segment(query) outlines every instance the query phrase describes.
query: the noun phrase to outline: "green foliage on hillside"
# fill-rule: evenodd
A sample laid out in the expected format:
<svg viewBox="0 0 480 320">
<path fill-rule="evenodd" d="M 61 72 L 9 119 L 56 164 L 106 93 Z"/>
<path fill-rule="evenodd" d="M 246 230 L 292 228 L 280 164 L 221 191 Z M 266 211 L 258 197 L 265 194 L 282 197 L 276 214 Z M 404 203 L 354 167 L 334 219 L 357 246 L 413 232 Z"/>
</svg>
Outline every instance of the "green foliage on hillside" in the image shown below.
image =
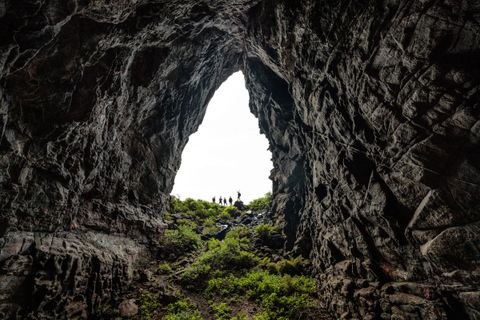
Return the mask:
<svg viewBox="0 0 480 320">
<path fill-rule="evenodd" d="M 164 232 L 161 250 L 163 257 L 171 259 L 177 258 L 179 256 L 193 251 L 198 249 L 202 244 L 200 236 L 189 226 L 185 225 L 181 225 L 174 229 L 168 229 Z"/>
<path fill-rule="evenodd" d="M 262 197 L 251 201 L 247 206 L 249 209 L 255 211 L 264 210 L 270 207 L 270 205 L 272 201 L 272 194 L 269 192 Z"/>
<path fill-rule="evenodd" d="M 239 210 L 233 206 L 222 206 L 216 203 L 188 198 L 183 201 L 172 196 L 171 211 L 165 214 L 165 220 L 169 223 L 175 222 L 180 225 L 185 225 L 204 235 L 214 233 L 219 231 L 218 224 L 228 222 L 240 214 Z M 174 215 L 178 217 L 179 214 L 182 217 L 174 219 Z"/>
<path fill-rule="evenodd" d="M 169 227 L 163 233 L 159 250 L 160 261 L 155 265 L 154 272 L 161 280 L 152 284 L 150 291 L 142 291 L 138 298 L 140 319 L 189 320 L 203 320 L 202 314 L 218 320 L 277 320 L 298 319 L 316 319 L 315 316 L 308 318 L 303 317 L 318 302 L 316 293 L 317 281 L 306 273 L 310 270 L 309 261 L 301 257 L 281 257 L 282 237 L 279 227 L 268 224 L 258 224 L 260 220 L 249 226 L 240 225 L 227 232 L 222 241 L 204 236 L 214 232 L 217 225 L 226 221 L 232 221 L 237 217 L 245 217 L 246 211 L 241 211 L 234 207 L 225 207 L 207 201 L 188 199 L 184 201 L 173 198 L 171 212 L 165 217 Z M 248 209 L 253 210 L 263 210 L 270 205 L 271 195 L 252 201 Z M 168 286 L 160 290 L 157 284 L 166 282 Z M 162 298 L 162 294 L 170 291 L 170 286 L 176 290 Z"/>
<path fill-rule="evenodd" d="M 254 235 L 259 239 L 265 242 L 271 240 L 273 236 L 274 236 L 280 233 L 280 231 L 278 227 L 272 225 L 266 224 L 261 224 L 257 226 L 256 226 L 254 230 Z"/>
<path fill-rule="evenodd" d="M 197 290 L 205 287 L 207 282 L 211 277 L 222 276 L 231 272 L 238 271 L 254 267 L 261 260 L 249 251 L 250 245 L 248 238 L 239 236 L 246 230 L 240 228 L 229 232 L 223 241 L 212 239 L 208 242 L 208 246 L 206 251 L 199 255 L 197 259 L 187 268 L 183 272 L 180 277 L 181 282 L 192 289 Z"/>
<path fill-rule="evenodd" d="M 313 300 L 311 296 L 316 291 L 316 283 L 314 279 L 306 276 L 292 276 L 287 274 L 283 275 L 272 274 L 266 270 L 254 269 L 241 276 L 237 276 L 231 273 L 224 277 L 213 278 L 208 281 L 208 285 L 205 291 L 207 295 L 214 296 L 220 296 L 226 298 L 230 298 L 234 296 L 247 298 L 258 302 L 264 309 L 263 317 L 267 319 L 289 319 L 302 309 L 313 305 Z"/>
<path fill-rule="evenodd" d="M 167 312 L 161 320 L 201 320 L 203 319 L 195 305 L 191 304 L 186 300 L 182 299 L 168 305 L 167 308 Z"/>
</svg>

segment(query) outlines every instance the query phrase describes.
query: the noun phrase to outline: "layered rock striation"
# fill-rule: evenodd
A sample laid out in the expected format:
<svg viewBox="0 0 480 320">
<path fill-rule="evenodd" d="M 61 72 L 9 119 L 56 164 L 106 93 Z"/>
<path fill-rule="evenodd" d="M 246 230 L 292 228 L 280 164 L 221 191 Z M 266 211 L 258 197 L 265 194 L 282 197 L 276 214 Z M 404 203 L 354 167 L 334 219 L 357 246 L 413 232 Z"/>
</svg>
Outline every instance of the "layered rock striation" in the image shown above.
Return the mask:
<svg viewBox="0 0 480 320">
<path fill-rule="evenodd" d="M 142 263 L 155 257 L 159 234 L 183 148 L 201 123 L 208 101 L 221 83 L 233 72 L 241 69 L 246 77 L 251 109 L 270 142 L 274 165 L 272 174 L 274 199 L 272 219 L 282 225 L 287 238 L 286 249 L 311 257 L 322 284 L 320 291 L 333 313 L 342 318 L 473 319 L 480 317 L 480 199 L 480 6 L 475 0 L 451 1 L 272 1 L 268 0 L 162 1 L 4 0 L 0 2 L 0 246 L 0 310 L 4 317 L 101 317 L 102 311 L 126 285 Z"/>
</svg>

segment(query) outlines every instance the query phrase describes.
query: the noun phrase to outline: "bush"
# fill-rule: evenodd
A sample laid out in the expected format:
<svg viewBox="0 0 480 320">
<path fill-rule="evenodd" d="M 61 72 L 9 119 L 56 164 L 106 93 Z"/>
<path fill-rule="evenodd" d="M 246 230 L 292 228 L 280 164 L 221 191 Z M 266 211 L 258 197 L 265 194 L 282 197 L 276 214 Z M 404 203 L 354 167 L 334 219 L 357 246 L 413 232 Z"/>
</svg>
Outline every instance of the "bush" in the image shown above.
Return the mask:
<svg viewBox="0 0 480 320">
<path fill-rule="evenodd" d="M 157 269 L 157 273 L 162 274 L 169 274 L 173 272 L 172 266 L 168 263 L 167 262 L 159 264 Z"/>
<path fill-rule="evenodd" d="M 140 318 L 145 320 L 149 320 L 153 318 L 153 313 L 158 309 L 160 305 L 158 301 L 158 294 L 155 294 L 151 292 L 146 292 L 141 295 L 140 300 L 139 312 Z"/>
<path fill-rule="evenodd" d="M 183 225 L 178 227 L 178 229 L 171 229 L 165 230 L 165 232 L 161 250 L 161 255 L 170 258 L 174 258 L 193 251 L 197 249 L 201 246 L 201 240 L 200 236 L 196 233 L 188 226 Z"/>
<path fill-rule="evenodd" d="M 169 304 L 167 307 L 167 312 L 162 319 L 165 320 L 201 320 L 203 319 L 200 314 L 196 307 L 192 304 L 185 300 L 178 300 L 177 302 Z"/>
<path fill-rule="evenodd" d="M 212 232 L 218 222 L 231 220 L 237 213 L 236 208 L 231 206 L 227 207 L 221 206 L 219 204 L 201 200 L 196 200 L 189 198 L 183 201 L 182 201 L 172 196 L 171 208 L 174 213 L 181 215 L 181 218 L 177 219 L 176 223 L 180 225 L 187 225 L 203 234 L 207 234 Z"/>
<path fill-rule="evenodd" d="M 203 288 L 203 283 L 210 275 L 211 269 L 210 265 L 198 262 L 194 262 L 181 273 L 179 277 L 179 281 L 187 288 L 193 290 L 197 290 Z"/>
<path fill-rule="evenodd" d="M 251 268 L 257 264 L 259 260 L 254 254 L 243 249 L 245 245 L 242 241 L 242 238 L 237 238 L 231 235 L 223 241 L 213 239 L 208 242 L 208 250 L 201 254 L 194 263 L 191 264 L 180 276 L 180 281 L 194 289 L 200 289 L 204 287 L 210 277 L 224 275 L 230 272 Z"/>
<path fill-rule="evenodd" d="M 258 211 L 267 209 L 269 208 L 272 201 L 272 194 L 269 192 L 262 197 L 251 201 L 247 206 L 250 209 L 254 211 Z"/>
<path fill-rule="evenodd" d="M 281 274 L 300 275 L 306 273 L 309 269 L 309 261 L 300 256 L 294 258 L 282 259 L 276 262 L 272 262 L 269 258 L 264 258 L 259 264 L 264 267 L 268 270 L 273 273 Z"/>
<path fill-rule="evenodd" d="M 274 236 L 279 235 L 280 235 L 280 231 L 278 227 L 266 224 L 261 224 L 257 226 L 256 226 L 254 230 L 254 233 L 255 237 L 263 242 L 267 242 L 271 241 Z"/>
<path fill-rule="evenodd" d="M 225 303 L 223 302 L 217 304 L 215 303 L 211 305 L 216 320 L 231 320 L 232 309 Z"/>
<path fill-rule="evenodd" d="M 229 219 L 236 217 L 240 215 L 240 211 L 234 206 L 226 206 L 228 207 L 224 207 L 220 215 L 221 217 Z"/>
</svg>

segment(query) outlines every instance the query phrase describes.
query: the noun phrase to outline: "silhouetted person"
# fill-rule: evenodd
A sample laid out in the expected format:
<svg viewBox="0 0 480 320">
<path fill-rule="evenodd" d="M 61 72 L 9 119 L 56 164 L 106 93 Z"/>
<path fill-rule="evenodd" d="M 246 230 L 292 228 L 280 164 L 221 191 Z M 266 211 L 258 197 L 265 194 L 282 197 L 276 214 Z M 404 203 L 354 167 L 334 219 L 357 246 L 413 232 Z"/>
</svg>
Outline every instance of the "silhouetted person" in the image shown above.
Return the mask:
<svg viewBox="0 0 480 320">
<path fill-rule="evenodd" d="M 216 203 L 216 198 L 214 196 L 212 199 L 213 204 L 214 203 Z"/>
<path fill-rule="evenodd" d="M 222 205 L 222 197 L 219 197 L 219 204 Z"/>
<path fill-rule="evenodd" d="M 232 197 L 229 197 L 228 202 L 229 200 L 230 207 L 232 205 L 233 201 Z"/>
<path fill-rule="evenodd" d="M 237 200 L 240 200 L 241 195 L 240 191 L 237 191 Z"/>
<path fill-rule="evenodd" d="M 223 199 L 224 205 L 227 205 L 227 199 L 225 198 Z"/>
</svg>

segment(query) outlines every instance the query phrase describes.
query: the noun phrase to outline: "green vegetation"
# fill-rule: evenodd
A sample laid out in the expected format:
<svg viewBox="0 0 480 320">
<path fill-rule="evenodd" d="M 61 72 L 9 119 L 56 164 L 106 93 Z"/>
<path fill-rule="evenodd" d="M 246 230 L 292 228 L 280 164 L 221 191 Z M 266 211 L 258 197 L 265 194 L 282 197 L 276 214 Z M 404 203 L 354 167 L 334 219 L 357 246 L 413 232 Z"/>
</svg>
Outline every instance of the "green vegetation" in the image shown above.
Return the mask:
<svg viewBox="0 0 480 320">
<path fill-rule="evenodd" d="M 167 262 L 166 262 L 159 264 L 157 269 L 157 273 L 162 274 L 169 274 L 173 272 L 173 269 L 171 264 Z"/>
<path fill-rule="evenodd" d="M 201 246 L 201 239 L 199 235 L 189 226 L 185 225 L 181 225 L 176 229 L 169 229 L 165 230 L 162 246 L 161 250 L 163 255 L 167 258 L 172 259 L 176 258 L 178 255 L 191 252 L 197 249 Z"/>
<path fill-rule="evenodd" d="M 201 320 L 203 319 L 195 306 L 186 300 L 182 299 L 176 302 L 172 303 L 167 306 L 167 312 L 162 319 L 165 320 Z"/>
<path fill-rule="evenodd" d="M 160 305 L 158 301 L 158 294 L 155 294 L 151 292 L 146 292 L 142 294 L 140 298 L 140 302 L 139 311 L 141 319 L 147 320 L 151 320 L 153 317 L 153 313 L 158 309 Z"/>
<path fill-rule="evenodd" d="M 211 305 L 214 314 L 216 319 L 219 320 L 231 320 L 232 308 L 229 307 L 227 303 L 223 302 L 221 303 L 215 303 Z"/>
<path fill-rule="evenodd" d="M 231 217 L 230 213 L 237 209 L 234 207 L 225 207 L 218 204 L 202 200 L 196 200 L 189 198 L 183 201 L 173 197 L 171 206 L 174 214 L 180 214 L 184 217 L 183 221 L 176 221 L 182 223 L 194 224 L 195 226 L 202 227 L 204 226 L 220 220 L 229 220 Z"/>
<path fill-rule="evenodd" d="M 248 208 L 254 211 L 264 210 L 269 208 L 272 200 L 272 194 L 269 192 L 262 197 L 254 200 L 253 200 L 248 204 Z"/>
<path fill-rule="evenodd" d="M 276 262 L 272 262 L 270 258 L 266 257 L 259 263 L 264 268 L 268 270 L 272 273 L 279 274 L 300 275 L 305 273 L 310 268 L 309 261 L 300 256 L 293 258 L 282 259 Z"/>
<path fill-rule="evenodd" d="M 221 241 L 213 239 L 208 242 L 208 249 L 204 252 L 188 267 L 184 271 L 180 277 L 180 281 L 186 286 L 191 287 L 191 289 L 199 289 L 204 288 L 208 280 L 212 277 L 217 276 L 221 276 L 229 272 L 238 271 L 253 267 L 259 262 L 259 258 L 255 256 L 252 252 L 247 251 L 250 245 L 248 238 L 239 236 L 245 231 L 242 227 L 229 232 L 224 241 Z"/>
<path fill-rule="evenodd" d="M 139 319 L 190 320 L 200 320 L 205 313 L 217 320 L 276 320 L 301 319 L 315 319 L 315 317 L 305 318 L 305 314 L 319 302 L 316 293 L 317 281 L 306 273 L 310 270 L 309 261 L 301 257 L 281 257 L 282 236 L 279 227 L 267 224 L 235 227 L 225 234 L 223 240 L 212 238 L 202 241 L 200 235 L 208 235 L 216 232 L 220 224 L 248 214 L 233 207 L 224 207 L 204 201 L 188 199 L 184 201 L 174 198 L 172 202 L 172 212 L 165 218 L 170 227 L 164 232 L 159 256 L 163 259 L 153 266 L 153 273 L 157 280 L 148 289 L 141 292 L 137 299 L 139 307 Z M 272 196 L 268 194 L 264 197 L 253 201 L 248 208 L 254 210 L 262 210 L 268 207 Z"/>
<path fill-rule="evenodd" d="M 265 309 L 265 314 L 270 317 L 266 319 L 289 319 L 302 309 L 310 306 L 314 303 L 311 295 L 316 291 L 316 283 L 314 279 L 306 276 L 300 276 L 280 275 L 272 274 L 265 270 L 253 270 L 238 278 L 232 274 L 222 278 L 214 278 L 209 280 L 207 289 L 205 291 L 208 296 L 217 296 L 219 295 L 224 297 L 241 296 L 257 301 Z"/>
<path fill-rule="evenodd" d="M 276 237 L 280 235 L 280 231 L 278 227 L 266 224 L 261 224 L 257 226 L 256 226 L 254 230 L 254 235 L 256 239 L 263 243 L 269 243 L 274 242 Z"/>
</svg>

